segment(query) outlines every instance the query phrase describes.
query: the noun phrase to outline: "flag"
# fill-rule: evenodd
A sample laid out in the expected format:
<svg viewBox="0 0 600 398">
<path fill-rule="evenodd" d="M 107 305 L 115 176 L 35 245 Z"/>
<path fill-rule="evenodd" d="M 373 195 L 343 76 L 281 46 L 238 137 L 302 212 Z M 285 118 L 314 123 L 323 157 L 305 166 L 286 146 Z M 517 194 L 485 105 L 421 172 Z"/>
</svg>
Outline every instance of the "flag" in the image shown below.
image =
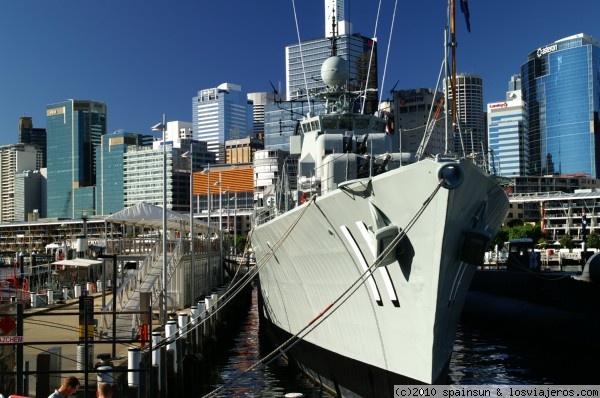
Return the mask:
<svg viewBox="0 0 600 398">
<path fill-rule="evenodd" d="M 468 0 L 460 0 L 460 2 L 461 10 L 465 17 L 466 24 L 467 30 L 470 34 L 471 31 L 470 20 L 470 15 L 468 5 Z"/>
</svg>

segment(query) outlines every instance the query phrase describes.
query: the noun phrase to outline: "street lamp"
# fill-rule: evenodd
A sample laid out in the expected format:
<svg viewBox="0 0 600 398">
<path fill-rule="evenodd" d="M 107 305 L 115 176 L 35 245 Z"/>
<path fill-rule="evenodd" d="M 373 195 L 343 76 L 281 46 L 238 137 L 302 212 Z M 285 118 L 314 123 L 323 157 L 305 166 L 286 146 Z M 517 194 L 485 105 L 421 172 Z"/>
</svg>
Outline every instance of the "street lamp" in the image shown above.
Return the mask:
<svg viewBox="0 0 600 398">
<path fill-rule="evenodd" d="M 222 205 L 222 174 L 223 173 L 219 172 L 219 181 L 215 185 L 219 186 L 219 234 L 220 252 L 219 256 L 220 262 L 218 270 L 218 283 L 222 283 L 222 277 L 221 272 L 223 265 L 223 245 L 222 222 L 222 214 L 223 210 Z"/>
<path fill-rule="evenodd" d="M 190 246 L 191 278 L 191 289 L 192 301 L 196 300 L 195 299 L 195 286 L 194 263 L 194 230 L 193 207 L 193 159 L 194 161 L 193 152 L 193 142 L 191 142 L 190 147 L 190 151 L 183 154 L 182 157 L 189 157 L 190 165 Z"/>
<path fill-rule="evenodd" d="M 208 226 L 207 230 L 208 242 L 208 257 L 207 261 L 208 271 L 209 289 L 212 289 L 212 280 L 211 257 L 212 253 L 211 252 L 212 244 L 211 227 L 211 205 L 210 182 L 210 162 L 206 169 L 202 171 L 203 174 L 207 174 L 207 214 Z"/>
<path fill-rule="evenodd" d="M 237 256 L 237 192 L 234 192 L 234 198 L 229 199 L 234 201 L 234 213 L 233 217 L 234 235 L 233 245 L 234 251 L 234 256 L 238 257 Z M 229 216 L 229 209 L 228 211 L 228 218 Z"/>
<path fill-rule="evenodd" d="M 166 117 L 163 112 L 163 121 L 151 127 L 152 131 L 162 131 L 163 159 L 163 196 L 162 200 L 163 204 L 163 217 L 162 221 L 163 235 L 163 239 L 162 243 L 163 249 L 163 259 L 162 304 L 161 309 L 163 322 L 166 326 L 167 320 L 167 282 L 168 272 L 167 249 L 167 191 L 166 187 L 167 177 L 167 170 L 166 139 L 165 135 L 166 129 Z"/>
</svg>

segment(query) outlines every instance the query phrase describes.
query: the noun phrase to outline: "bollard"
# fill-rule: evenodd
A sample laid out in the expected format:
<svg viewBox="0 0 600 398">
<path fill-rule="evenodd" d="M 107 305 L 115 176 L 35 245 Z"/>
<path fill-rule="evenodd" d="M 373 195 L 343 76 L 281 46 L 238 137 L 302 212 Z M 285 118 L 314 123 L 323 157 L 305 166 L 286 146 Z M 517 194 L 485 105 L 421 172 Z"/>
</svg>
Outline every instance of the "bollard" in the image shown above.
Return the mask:
<svg viewBox="0 0 600 398">
<path fill-rule="evenodd" d="M 167 346 L 167 354 L 172 351 L 174 359 L 173 364 L 173 369 L 176 374 L 177 372 L 177 346 L 176 342 L 177 334 L 177 322 L 174 320 L 169 320 L 165 327 L 165 332 L 166 338 L 169 343 Z"/>
<path fill-rule="evenodd" d="M 158 331 L 152 331 L 152 366 L 157 368 L 158 375 L 158 379 L 157 383 L 159 392 L 161 388 L 161 370 L 162 372 L 161 365 L 161 348 L 157 346 L 161 340 L 161 333 Z"/>
<path fill-rule="evenodd" d="M 103 287 L 102 282 L 99 278 L 96 283 L 97 288 L 97 292 L 103 292 Z"/>
<path fill-rule="evenodd" d="M 113 374 L 111 366 L 98 366 L 97 369 L 97 383 L 106 382 L 112 385 L 114 382 Z"/>
<path fill-rule="evenodd" d="M 81 296 L 81 285 L 79 284 L 75 284 L 74 287 L 74 297 L 77 298 Z"/>
<path fill-rule="evenodd" d="M 63 295 L 63 299 L 65 302 L 68 298 L 68 288 L 64 286 L 63 286 L 62 291 Z"/>
<path fill-rule="evenodd" d="M 193 353 L 197 352 L 197 341 L 198 319 L 198 306 L 193 304 L 190 308 L 190 321 L 191 331 L 190 336 L 188 340 L 190 341 L 191 347 Z"/>
<path fill-rule="evenodd" d="M 188 324 L 189 320 L 188 318 L 188 314 L 184 313 L 179 313 L 178 316 L 178 324 L 179 332 L 180 336 L 181 336 L 185 335 L 188 329 Z"/>
<path fill-rule="evenodd" d="M 30 293 L 31 307 L 32 308 L 36 308 L 37 306 L 37 294 L 35 293 Z"/>
<path fill-rule="evenodd" d="M 50 305 L 54 303 L 53 290 L 49 289 L 47 291 L 47 297 L 48 305 Z"/>
<path fill-rule="evenodd" d="M 141 353 L 139 347 L 130 347 L 128 350 L 128 385 L 131 387 L 135 387 L 139 386 L 140 375 L 140 371 Z"/>
<path fill-rule="evenodd" d="M 212 307 L 212 299 L 209 297 L 205 297 L 205 317 L 202 319 L 206 319 L 206 322 L 204 324 L 204 336 L 209 337 L 211 337 L 211 329 L 212 329 L 211 325 L 214 319 L 211 315 L 213 310 Z"/>
</svg>

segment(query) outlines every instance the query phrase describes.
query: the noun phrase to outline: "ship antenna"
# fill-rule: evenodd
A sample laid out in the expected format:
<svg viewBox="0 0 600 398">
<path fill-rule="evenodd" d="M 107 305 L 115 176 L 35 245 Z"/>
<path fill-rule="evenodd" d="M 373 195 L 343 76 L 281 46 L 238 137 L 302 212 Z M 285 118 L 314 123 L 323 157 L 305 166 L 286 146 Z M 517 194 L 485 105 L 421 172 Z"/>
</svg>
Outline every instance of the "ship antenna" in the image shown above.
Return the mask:
<svg viewBox="0 0 600 398">
<path fill-rule="evenodd" d="M 337 54 L 337 44 L 338 34 L 337 25 L 335 17 L 335 13 L 334 11 L 332 18 L 332 35 L 330 41 L 331 39 L 331 56 L 336 56 Z"/>
<path fill-rule="evenodd" d="M 304 81 L 307 100 L 309 111 L 309 113 L 312 113 L 312 107 L 309 95 L 308 85 L 307 81 L 302 48 L 302 43 L 300 39 L 299 27 L 298 22 L 296 9 L 294 0 L 292 0 L 292 3 L 297 34 L 300 54 L 302 66 Z"/>
</svg>

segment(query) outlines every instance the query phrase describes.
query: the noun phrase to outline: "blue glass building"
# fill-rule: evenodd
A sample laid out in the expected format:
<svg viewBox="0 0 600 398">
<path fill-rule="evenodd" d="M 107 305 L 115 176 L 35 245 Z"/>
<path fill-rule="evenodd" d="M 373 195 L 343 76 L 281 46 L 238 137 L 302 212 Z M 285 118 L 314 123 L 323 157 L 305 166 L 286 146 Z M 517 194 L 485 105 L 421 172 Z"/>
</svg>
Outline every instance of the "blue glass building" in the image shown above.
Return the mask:
<svg viewBox="0 0 600 398">
<path fill-rule="evenodd" d="M 124 162 L 125 154 L 130 147 L 152 147 L 154 136 L 118 131 L 115 133 L 104 135 L 100 146 L 96 148 L 96 169 L 98 170 L 97 177 L 96 198 L 97 214 L 107 215 L 115 213 L 124 209 L 125 205 L 124 176 Z"/>
<path fill-rule="evenodd" d="M 106 105 L 101 102 L 82 100 L 67 100 L 63 102 L 47 105 L 46 109 L 47 153 L 47 217 L 54 218 L 80 218 L 83 213 L 95 213 L 95 193 L 96 175 L 95 148 L 100 145 L 102 135 L 106 134 L 106 124 L 107 116 Z"/>
<path fill-rule="evenodd" d="M 240 85 L 228 83 L 223 83 L 217 87 L 200 90 L 197 96 L 192 98 L 193 132 L 193 139 L 207 142 L 209 152 L 215 152 L 217 163 L 225 163 L 225 153 L 224 144 L 227 140 L 246 138 L 251 130 L 250 113 L 247 96 L 243 93 Z"/>
<path fill-rule="evenodd" d="M 523 98 L 528 107 L 529 143 L 529 171 L 531 175 L 575 174 L 598 178 L 599 174 L 600 160 L 598 111 L 600 106 L 600 46 L 598 41 L 584 34 L 578 34 L 553 42 L 530 53 L 527 62 L 522 65 L 521 70 Z"/>
</svg>

